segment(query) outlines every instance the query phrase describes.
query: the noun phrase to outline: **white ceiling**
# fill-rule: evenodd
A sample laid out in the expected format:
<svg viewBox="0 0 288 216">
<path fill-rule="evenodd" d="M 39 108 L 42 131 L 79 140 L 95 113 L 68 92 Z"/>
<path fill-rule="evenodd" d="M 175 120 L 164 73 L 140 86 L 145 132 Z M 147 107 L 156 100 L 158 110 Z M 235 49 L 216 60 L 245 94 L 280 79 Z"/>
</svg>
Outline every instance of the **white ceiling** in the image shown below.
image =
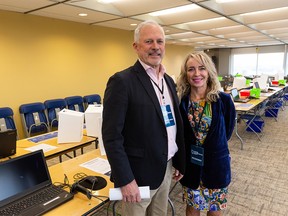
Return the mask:
<svg viewBox="0 0 288 216">
<path fill-rule="evenodd" d="M 110 3 L 101 3 L 101 0 L 0 0 L 0 10 L 5 10 L 66 20 L 94 25 L 116 28 L 132 31 L 135 29 L 135 25 L 130 24 L 138 24 L 144 20 L 153 19 L 163 26 L 166 32 L 166 39 L 168 44 L 188 45 L 200 49 L 248 47 L 253 46 L 279 45 L 288 44 L 288 0 L 229 0 L 229 2 L 217 3 L 221 0 L 110 0 Z M 172 8 L 183 6 L 186 11 L 165 15 L 152 16 L 150 13 Z M 89 14 L 84 17 L 79 16 L 80 13 Z"/>
</svg>

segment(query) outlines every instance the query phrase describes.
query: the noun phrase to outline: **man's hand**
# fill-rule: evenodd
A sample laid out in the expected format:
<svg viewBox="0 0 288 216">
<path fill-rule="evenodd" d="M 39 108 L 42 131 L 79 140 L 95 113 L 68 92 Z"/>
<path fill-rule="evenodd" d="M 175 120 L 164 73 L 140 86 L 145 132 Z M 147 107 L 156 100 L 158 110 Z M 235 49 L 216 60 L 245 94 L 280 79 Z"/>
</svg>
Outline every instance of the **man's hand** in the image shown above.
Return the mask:
<svg viewBox="0 0 288 216">
<path fill-rule="evenodd" d="M 183 176 L 179 171 L 175 169 L 174 173 L 173 174 L 173 179 L 177 181 L 179 181 Z"/>
<path fill-rule="evenodd" d="M 125 202 L 140 202 L 141 200 L 140 191 L 138 186 L 135 180 L 135 178 L 133 181 L 126 185 L 122 187 L 121 186 L 121 190 L 123 198 L 122 200 Z"/>
</svg>

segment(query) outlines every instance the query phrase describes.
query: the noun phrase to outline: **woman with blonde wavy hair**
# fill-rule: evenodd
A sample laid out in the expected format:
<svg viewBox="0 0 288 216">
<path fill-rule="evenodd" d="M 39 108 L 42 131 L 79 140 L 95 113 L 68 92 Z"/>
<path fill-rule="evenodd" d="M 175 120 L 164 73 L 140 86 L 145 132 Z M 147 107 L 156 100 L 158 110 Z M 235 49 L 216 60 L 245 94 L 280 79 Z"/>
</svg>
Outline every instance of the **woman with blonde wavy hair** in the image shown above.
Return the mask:
<svg viewBox="0 0 288 216">
<path fill-rule="evenodd" d="M 186 211 L 186 216 L 200 216 L 200 211 L 207 211 L 207 216 L 215 216 L 222 215 L 221 210 L 225 209 L 227 205 L 227 200 L 228 186 L 231 180 L 230 154 L 228 147 L 228 141 L 232 134 L 234 127 L 236 114 L 234 104 L 229 94 L 220 91 L 220 84 L 215 66 L 210 57 L 205 52 L 194 52 L 187 55 L 182 66 L 180 76 L 178 77 L 177 84 L 178 95 L 180 99 L 180 109 L 183 121 L 186 151 L 186 169 L 183 177 L 180 181 L 183 187 L 183 196 L 187 204 Z"/>
</svg>

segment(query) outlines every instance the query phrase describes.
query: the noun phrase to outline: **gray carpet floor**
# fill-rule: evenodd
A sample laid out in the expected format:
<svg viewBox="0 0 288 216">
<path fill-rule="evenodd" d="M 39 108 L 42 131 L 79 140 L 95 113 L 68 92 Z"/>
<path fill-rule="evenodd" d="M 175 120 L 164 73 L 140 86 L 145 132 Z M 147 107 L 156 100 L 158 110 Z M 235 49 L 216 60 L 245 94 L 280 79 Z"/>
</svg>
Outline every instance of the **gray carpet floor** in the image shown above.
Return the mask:
<svg viewBox="0 0 288 216">
<path fill-rule="evenodd" d="M 286 106 L 284 110 L 279 110 L 278 117 L 278 121 L 270 117 L 263 117 L 265 121 L 264 134 L 260 142 L 253 132 L 247 132 L 245 129 L 245 122 L 238 123 L 239 128 L 239 132 L 244 141 L 244 150 L 240 149 L 241 143 L 234 133 L 229 143 L 232 160 L 232 181 L 229 187 L 228 207 L 223 213 L 224 216 L 288 216 L 288 126 L 288 107 Z M 177 183 L 170 195 L 175 208 L 176 216 L 185 216 L 185 205 L 182 200 L 181 184 Z M 108 203 L 101 210 L 93 215 L 97 216 L 112 215 L 112 205 Z M 117 204 L 116 213 L 121 214 L 121 207 Z M 94 147 L 94 144 L 84 149 L 88 151 Z M 56 161 L 50 160 L 48 164 L 52 165 Z M 200 216 L 207 215 L 203 211 Z M 171 208 L 169 208 L 169 215 L 171 215 Z M 172 186 L 175 185 L 173 181 Z"/>
</svg>

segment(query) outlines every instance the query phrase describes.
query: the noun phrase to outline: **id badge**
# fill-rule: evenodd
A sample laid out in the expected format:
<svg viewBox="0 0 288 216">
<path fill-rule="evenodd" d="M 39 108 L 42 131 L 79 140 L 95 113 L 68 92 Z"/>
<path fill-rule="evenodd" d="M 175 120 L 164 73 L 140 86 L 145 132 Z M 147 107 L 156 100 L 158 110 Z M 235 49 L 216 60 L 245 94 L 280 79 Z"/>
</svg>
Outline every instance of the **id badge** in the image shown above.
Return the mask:
<svg viewBox="0 0 288 216">
<path fill-rule="evenodd" d="M 174 118 L 172 113 L 170 105 L 162 105 L 161 108 L 164 119 L 165 125 L 167 127 L 174 126 L 175 124 Z"/>
<path fill-rule="evenodd" d="M 204 148 L 199 146 L 193 145 L 191 147 L 191 163 L 201 166 L 205 165 L 204 164 Z"/>
</svg>

